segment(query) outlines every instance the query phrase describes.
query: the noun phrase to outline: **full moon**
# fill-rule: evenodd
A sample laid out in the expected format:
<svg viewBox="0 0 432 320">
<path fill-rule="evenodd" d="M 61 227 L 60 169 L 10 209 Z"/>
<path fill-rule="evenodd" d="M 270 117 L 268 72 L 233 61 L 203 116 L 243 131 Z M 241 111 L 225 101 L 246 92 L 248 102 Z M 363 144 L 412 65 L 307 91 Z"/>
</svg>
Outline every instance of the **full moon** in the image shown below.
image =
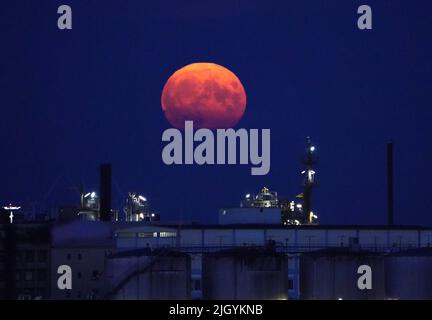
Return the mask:
<svg viewBox="0 0 432 320">
<path fill-rule="evenodd" d="M 224 129 L 234 127 L 240 120 L 245 112 L 246 104 L 246 96 L 244 88 L 242 84 L 236 75 L 225 67 L 212 63 L 192 63 L 176 71 L 167 81 L 163 89 L 161 100 L 162 109 L 168 122 L 175 128 L 184 128 L 184 122 L 188 120 L 194 121 L 193 127 L 213 129 Z"/>
</svg>

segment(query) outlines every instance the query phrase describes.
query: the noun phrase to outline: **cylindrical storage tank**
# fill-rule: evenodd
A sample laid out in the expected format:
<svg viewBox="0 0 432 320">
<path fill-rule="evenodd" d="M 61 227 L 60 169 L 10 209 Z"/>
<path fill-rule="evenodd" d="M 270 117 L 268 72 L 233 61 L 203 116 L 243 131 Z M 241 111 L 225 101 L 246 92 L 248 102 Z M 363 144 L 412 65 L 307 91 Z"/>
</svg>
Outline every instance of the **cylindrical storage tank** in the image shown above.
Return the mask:
<svg viewBox="0 0 432 320">
<path fill-rule="evenodd" d="M 191 295 L 191 260 L 189 255 L 177 252 L 167 252 L 151 253 L 141 250 L 135 250 L 116 254 L 108 259 L 106 275 L 110 285 L 110 289 L 107 295 L 107 299 L 124 300 L 146 300 L 150 299 L 179 300 L 190 299 Z"/>
<path fill-rule="evenodd" d="M 421 248 L 404 251 L 399 253 L 389 254 L 386 258 L 386 289 L 388 298 L 392 299 L 411 300 L 428 300 L 432 299 L 432 248 Z"/>
<path fill-rule="evenodd" d="M 354 300 L 385 299 L 385 264 L 383 256 L 374 253 L 362 251 L 352 251 L 347 248 L 336 248 L 315 251 L 310 253 L 305 253 L 300 256 L 300 299 L 335 300 L 335 299 Z"/>
<path fill-rule="evenodd" d="M 204 299 L 223 300 L 234 300 L 238 299 L 251 300 L 267 300 L 288 299 L 288 265 L 287 256 L 267 249 L 241 248 L 243 249 L 228 250 L 215 253 L 204 254 L 202 264 L 202 287 Z"/>
</svg>

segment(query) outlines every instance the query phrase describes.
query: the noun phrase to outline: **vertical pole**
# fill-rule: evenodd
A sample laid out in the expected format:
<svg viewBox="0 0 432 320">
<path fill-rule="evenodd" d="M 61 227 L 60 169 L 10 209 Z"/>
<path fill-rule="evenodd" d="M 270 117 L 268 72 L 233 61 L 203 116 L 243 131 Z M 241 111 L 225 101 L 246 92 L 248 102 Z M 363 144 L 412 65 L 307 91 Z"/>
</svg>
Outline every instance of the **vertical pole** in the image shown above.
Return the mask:
<svg viewBox="0 0 432 320">
<path fill-rule="evenodd" d="M 112 173 L 111 164 L 101 164 L 100 169 L 100 221 L 111 221 L 111 177 Z"/>
<path fill-rule="evenodd" d="M 393 143 L 388 143 L 387 146 L 387 224 L 391 227 L 394 223 L 394 193 L 393 187 L 394 189 L 393 182 Z"/>
</svg>

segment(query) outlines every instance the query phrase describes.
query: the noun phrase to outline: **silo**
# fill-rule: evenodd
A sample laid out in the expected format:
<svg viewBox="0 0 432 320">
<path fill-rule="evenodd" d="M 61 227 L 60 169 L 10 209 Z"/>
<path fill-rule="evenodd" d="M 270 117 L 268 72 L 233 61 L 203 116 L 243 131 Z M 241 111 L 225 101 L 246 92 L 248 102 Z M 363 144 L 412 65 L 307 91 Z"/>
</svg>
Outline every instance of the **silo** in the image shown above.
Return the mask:
<svg viewBox="0 0 432 320">
<path fill-rule="evenodd" d="M 227 250 L 215 253 L 211 253 L 203 255 L 202 268 L 202 287 L 204 299 L 223 300 L 233 300 L 237 299 L 252 300 L 265 300 L 288 299 L 288 263 L 286 255 L 280 254 L 268 249 L 250 248 L 240 248 L 242 249 Z"/>
<path fill-rule="evenodd" d="M 315 251 L 310 253 L 305 253 L 300 256 L 300 299 L 335 300 L 335 299 L 354 300 L 385 299 L 385 268 L 384 257 L 381 255 L 364 251 L 353 251 L 348 248 L 335 248 Z M 366 266 L 370 267 L 371 281 L 371 288 L 358 287 L 359 278 L 366 274 L 364 270 L 358 268 L 362 266 Z"/>
<path fill-rule="evenodd" d="M 432 299 L 432 248 L 421 248 L 417 249 L 413 249 L 397 253 L 389 254 L 386 258 L 386 290 L 388 298 L 392 299 L 411 300 L 428 300 Z"/>
<path fill-rule="evenodd" d="M 110 283 L 110 289 L 107 295 L 107 299 L 126 300 L 141 300 L 154 299 L 177 300 L 190 299 L 191 293 L 190 280 L 191 282 L 191 260 L 189 255 L 173 251 L 165 252 L 167 251 L 152 252 L 148 250 L 134 250 L 132 251 L 122 252 L 109 257 L 107 264 L 107 279 Z"/>
</svg>

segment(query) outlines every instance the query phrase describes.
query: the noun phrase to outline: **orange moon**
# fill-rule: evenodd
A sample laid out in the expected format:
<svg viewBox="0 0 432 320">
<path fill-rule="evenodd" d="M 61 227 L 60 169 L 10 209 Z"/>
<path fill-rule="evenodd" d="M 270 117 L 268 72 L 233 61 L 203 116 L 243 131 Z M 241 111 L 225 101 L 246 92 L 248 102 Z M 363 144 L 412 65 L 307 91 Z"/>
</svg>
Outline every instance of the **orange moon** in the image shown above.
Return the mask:
<svg viewBox="0 0 432 320">
<path fill-rule="evenodd" d="M 225 67 L 212 63 L 192 63 L 176 71 L 167 81 L 163 89 L 161 100 L 162 109 L 168 122 L 175 128 L 184 128 L 184 122 L 191 119 L 194 123 L 194 127 L 202 128 L 215 129 L 219 128 L 224 129 L 233 127 L 241 120 L 246 108 L 246 94 L 242 84 L 236 75 Z"/>
</svg>

